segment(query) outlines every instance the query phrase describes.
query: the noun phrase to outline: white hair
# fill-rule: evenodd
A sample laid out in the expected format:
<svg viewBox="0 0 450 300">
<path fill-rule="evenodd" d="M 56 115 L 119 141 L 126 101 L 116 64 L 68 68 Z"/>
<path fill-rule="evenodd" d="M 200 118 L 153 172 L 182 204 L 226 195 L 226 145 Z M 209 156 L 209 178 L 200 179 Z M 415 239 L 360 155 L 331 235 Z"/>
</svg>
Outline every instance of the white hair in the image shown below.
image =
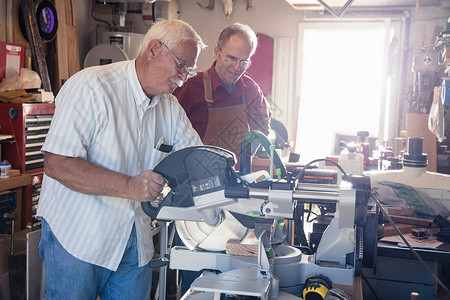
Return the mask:
<svg viewBox="0 0 450 300">
<path fill-rule="evenodd" d="M 199 49 L 203 49 L 207 47 L 204 43 L 202 39 L 192 27 L 187 23 L 183 21 L 176 19 L 172 19 L 170 20 L 166 20 L 160 21 L 151 26 L 151 27 L 146 34 L 141 44 L 138 54 L 138 56 L 142 55 L 147 49 L 149 43 L 153 40 L 158 40 L 164 43 L 170 48 L 181 42 L 193 40 Z"/>
</svg>

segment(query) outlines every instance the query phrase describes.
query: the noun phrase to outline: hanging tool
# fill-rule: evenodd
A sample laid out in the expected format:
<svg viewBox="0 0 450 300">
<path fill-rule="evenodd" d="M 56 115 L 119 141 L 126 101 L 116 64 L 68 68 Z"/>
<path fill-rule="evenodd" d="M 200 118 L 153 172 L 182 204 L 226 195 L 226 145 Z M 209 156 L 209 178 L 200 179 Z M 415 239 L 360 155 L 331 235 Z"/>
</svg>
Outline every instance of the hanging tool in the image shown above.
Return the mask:
<svg viewBox="0 0 450 300">
<path fill-rule="evenodd" d="M 44 90 L 51 93 L 52 89 L 43 47 L 40 36 L 36 18 L 35 9 L 35 4 L 34 0 L 21 0 L 21 7 L 23 14 L 26 32 L 28 37 L 35 67 L 40 75 Z"/>
</svg>

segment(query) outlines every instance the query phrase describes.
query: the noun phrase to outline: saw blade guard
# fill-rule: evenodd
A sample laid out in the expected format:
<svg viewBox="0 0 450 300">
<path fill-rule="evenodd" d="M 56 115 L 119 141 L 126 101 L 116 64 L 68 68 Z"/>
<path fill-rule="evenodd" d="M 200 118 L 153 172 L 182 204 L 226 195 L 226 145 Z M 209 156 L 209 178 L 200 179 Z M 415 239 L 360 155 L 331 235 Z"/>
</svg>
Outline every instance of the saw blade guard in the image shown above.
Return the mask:
<svg viewBox="0 0 450 300">
<path fill-rule="evenodd" d="M 149 202 L 143 202 L 141 205 L 145 213 L 155 220 L 158 219 L 158 213 L 166 206 L 170 206 L 183 208 L 194 207 L 194 197 L 209 193 L 216 191 L 224 190 L 226 186 L 230 186 L 236 183 L 236 173 L 233 168 L 235 164 L 235 157 L 233 153 L 225 149 L 212 146 L 195 146 L 182 149 L 172 153 L 156 165 L 153 171 L 163 176 L 171 190 L 158 206 L 154 206 Z"/>
</svg>

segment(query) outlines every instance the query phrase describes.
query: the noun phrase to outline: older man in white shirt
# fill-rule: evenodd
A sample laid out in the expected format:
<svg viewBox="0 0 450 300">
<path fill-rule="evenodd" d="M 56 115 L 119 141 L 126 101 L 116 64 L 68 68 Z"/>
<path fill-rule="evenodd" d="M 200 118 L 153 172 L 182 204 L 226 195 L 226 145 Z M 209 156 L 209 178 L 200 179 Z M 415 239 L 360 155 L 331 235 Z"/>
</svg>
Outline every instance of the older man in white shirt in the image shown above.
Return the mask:
<svg viewBox="0 0 450 300">
<path fill-rule="evenodd" d="M 170 93 L 193 75 L 199 53 L 205 46 L 199 35 L 185 22 L 178 20 L 167 20 L 153 25 L 146 34 L 137 58 L 133 60 L 84 69 L 70 78 L 61 89 L 56 99 L 56 111 L 46 140 L 42 150 L 45 155 L 44 178 L 37 215 L 42 221 L 42 236 L 40 244 L 40 254 L 45 263 L 47 286 L 45 299 L 95 299 L 98 295 L 102 299 L 149 299 L 151 288 L 151 270 L 147 265 L 153 254 L 153 245 L 150 230 L 151 219 L 142 211 L 141 202 L 156 200 L 164 186 L 164 178 L 152 171 L 153 167 L 169 153 L 157 149 L 158 142 L 164 140 L 170 152 L 194 145 L 200 145 L 201 141 L 178 102 Z"/>
</svg>

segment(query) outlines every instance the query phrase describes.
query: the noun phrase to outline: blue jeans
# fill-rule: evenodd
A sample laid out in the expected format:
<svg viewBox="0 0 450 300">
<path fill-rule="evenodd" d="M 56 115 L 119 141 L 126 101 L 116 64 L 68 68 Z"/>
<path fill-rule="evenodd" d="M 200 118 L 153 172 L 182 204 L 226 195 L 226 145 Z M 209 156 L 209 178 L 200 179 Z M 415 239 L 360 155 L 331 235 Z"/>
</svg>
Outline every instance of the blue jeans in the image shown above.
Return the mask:
<svg viewBox="0 0 450 300">
<path fill-rule="evenodd" d="M 42 223 L 41 238 L 39 246 L 39 253 L 45 264 L 46 286 L 46 300 L 53 300 L 66 299 L 95 300 L 98 295 L 102 300 L 113 299 L 128 299 L 132 300 L 141 299 L 150 299 L 152 276 L 152 269 L 148 266 L 138 267 L 138 256 L 136 242 L 136 231 L 134 225 L 123 257 L 117 270 L 112 271 L 105 268 L 82 261 L 69 254 L 60 244 L 46 221 L 42 218 Z"/>
</svg>

